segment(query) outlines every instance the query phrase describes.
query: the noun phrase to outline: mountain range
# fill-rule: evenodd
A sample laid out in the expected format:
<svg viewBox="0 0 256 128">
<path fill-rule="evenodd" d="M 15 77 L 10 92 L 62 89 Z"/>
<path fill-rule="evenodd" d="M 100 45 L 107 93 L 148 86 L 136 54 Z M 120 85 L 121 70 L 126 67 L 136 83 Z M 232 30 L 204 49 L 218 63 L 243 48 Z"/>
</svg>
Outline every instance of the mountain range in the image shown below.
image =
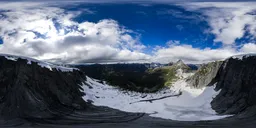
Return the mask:
<svg viewBox="0 0 256 128">
<path fill-rule="evenodd" d="M 251 127 L 255 125 L 256 108 L 256 86 L 256 55 L 248 55 L 234 56 L 222 61 L 217 61 L 202 65 L 196 70 L 187 65 L 180 60 L 174 64 L 152 68 L 142 64 L 114 64 L 102 65 L 98 64 L 90 65 L 78 65 L 71 67 L 58 66 L 53 64 L 24 57 L 8 55 L 0 55 L 0 125 L 2 127 L 65 127 L 104 127 L 173 127 L 227 127 L 231 124 L 235 127 Z"/>
</svg>

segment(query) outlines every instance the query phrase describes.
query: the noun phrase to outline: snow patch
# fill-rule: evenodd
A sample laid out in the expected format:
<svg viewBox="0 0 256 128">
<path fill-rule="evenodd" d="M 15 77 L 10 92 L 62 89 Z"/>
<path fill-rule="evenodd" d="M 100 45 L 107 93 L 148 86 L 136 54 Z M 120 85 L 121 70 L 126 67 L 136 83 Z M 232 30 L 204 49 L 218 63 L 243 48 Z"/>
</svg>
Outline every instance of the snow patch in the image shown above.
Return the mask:
<svg viewBox="0 0 256 128">
<path fill-rule="evenodd" d="M 27 60 L 27 64 L 32 64 L 32 62 L 34 62 L 38 64 L 38 65 L 42 67 L 47 68 L 52 71 L 53 67 L 54 68 L 59 71 L 66 72 L 72 72 L 74 70 L 79 70 L 75 68 L 63 67 L 65 66 L 59 66 L 46 62 L 41 61 L 31 58 L 21 56 L 17 56 L 5 54 L 0 54 L 0 56 L 4 56 L 5 58 L 9 60 L 16 61 L 20 58 L 20 59 L 24 59 Z"/>
<path fill-rule="evenodd" d="M 230 58 L 242 60 L 245 58 L 251 57 L 252 56 L 256 56 L 256 53 L 252 54 L 247 54 L 237 55 L 230 57 Z"/>
<path fill-rule="evenodd" d="M 83 87 L 83 88 L 86 95 L 82 98 L 86 101 L 92 101 L 92 104 L 99 106 L 105 106 L 116 109 L 129 112 L 141 112 L 146 113 L 153 117 L 158 117 L 166 119 L 185 121 L 213 120 L 224 118 L 229 116 L 221 116 L 217 115 L 215 111 L 211 107 L 210 103 L 215 96 L 220 92 L 214 92 L 214 86 L 210 87 L 206 87 L 202 89 L 198 89 L 190 88 L 185 81 L 185 79 L 181 79 L 174 83 L 170 89 L 163 90 L 159 92 L 155 93 L 142 93 L 127 91 L 122 91 L 116 87 L 110 86 L 105 83 L 101 83 L 97 80 L 87 77 L 87 80 Z M 179 96 L 173 96 L 178 94 L 181 92 L 183 93 Z M 151 99 L 159 99 L 155 100 L 148 101 Z"/>
</svg>

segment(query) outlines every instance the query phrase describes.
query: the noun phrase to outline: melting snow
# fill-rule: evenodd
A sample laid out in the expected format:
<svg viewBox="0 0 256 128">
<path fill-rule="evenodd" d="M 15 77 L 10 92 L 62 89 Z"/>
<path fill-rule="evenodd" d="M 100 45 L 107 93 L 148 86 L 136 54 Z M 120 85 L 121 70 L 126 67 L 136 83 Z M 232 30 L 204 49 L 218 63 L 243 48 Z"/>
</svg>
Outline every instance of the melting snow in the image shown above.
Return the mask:
<svg viewBox="0 0 256 128">
<path fill-rule="evenodd" d="M 83 88 L 86 94 L 83 98 L 86 101 L 92 101 L 94 105 L 99 106 L 106 106 L 124 111 L 131 112 L 141 112 L 148 113 L 150 116 L 163 118 L 168 119 L 184 121 L 212 120 L 224 118 L 229 116 L 220 116 L 216 114 L 214 110 L 212 110 L 210 103 L 215 96 L 220 92 L 214 92 L 214 87 L 208 87 L 201 89 L 194 89 L 187 86 L 185 79 L 181 79 L 174 83 L 172 88 L 156 93 L 141 93 L 126 91 L 127 92 L 122 91 L 117 88 L 108 85 L 104 83 L 103 84 L 98 82 L 94 79 L 87 77 L 87 84 L 89 85 L 84 85 Z M 167 96 L 179 94 L 181 90 L 182 95 L 173 97 L 169 97 Z M 155 100 L 150 102 L 145 102 L 147 100 L 152 99 L 156 99 L 159 98 L 159 100 Z M 162 99 L 161 97 L 167 97 Z M 139 101 L 144 101 L 144 102 L 137 102 Z"/>
</svg>

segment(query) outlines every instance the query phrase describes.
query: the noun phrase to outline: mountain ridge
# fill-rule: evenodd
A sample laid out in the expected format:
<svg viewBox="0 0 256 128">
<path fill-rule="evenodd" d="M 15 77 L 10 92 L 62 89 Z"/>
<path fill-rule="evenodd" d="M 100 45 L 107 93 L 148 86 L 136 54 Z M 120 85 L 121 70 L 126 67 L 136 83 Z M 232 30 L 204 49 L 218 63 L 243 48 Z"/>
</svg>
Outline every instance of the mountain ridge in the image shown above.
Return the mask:
<svg viewBox="0 0 256 128">
<path fill-rule="evenodd" d="M 72 127 L 75 125 L 81 124 L 84 126 L 91 126 L 89 125 L 94 124 L 105 123 L 113 123 L 108 125 L 110 126 L 117 127 L 123 124 L 130 126 L 143 123 L 148 123 L 148 126 L 156 126 L 153 124 L 161 122 L 167 126 L 186 127 L 194 127 L 198 125 L 204 127 L 217 126 L 227 126 L 231 123 L 239 126 L 240 123 L 244 123 L 249 127 L 256 123 L 253 119 L 256 117 L 256 103 L 254 100 L 256 97 L 255 92 L 256 66 L 256 56 L 249 55 L 241 58 L 233 57 L 227 59 L 222 63 L 215 63 L 207 65 L 201 69 L 210 69 L 199 75 L 204 76 L 205 73 L 210 75 L 212 79 L 211 83 L 216 85 L 215 90 L 219 90 L 220 92 L 211 102 L 212 109 L 221 115 L 231 114 L 234 116 L 218 120 L 210 121 L 188 122 L 184 122 L 165 120 L 149 117 L 143 113 L 133 113 L 125 112 L 105 107 L 95 106 L 90 102 L 86 102 L 83 98 L 84 96 L 88 96 L 83 90 L 83 86 L 89 86 L 85 82 L 91 82 L 86 79 L 86 73 L 81 70 L 64 71 L 60 70 L 62 67 L 57 68 L 40 65 L 41 61 L 35 62 L 22 58 L 12 59 L 0 56 L 0 127 L 18 125 L 19 127 L 22 123 L 31 123 L 37 126 L 42 124 L 55 126 L 68 125 Z M 218 69 L 216 76 L 214 78 L 214 72 L 211 71 Z M 202 87 L 208 88 L 206 85 L 202 84 Z M 135 120 L 135 124 L 129 122 Z M 251 123 L 245 123 L 248 119 Z M 138 93 L 140 94 L 147 95 L 146 93 Z M 199 79 L 204 79 L 203 76 Z M 201 82 L 204 83 L 208 83 L 209 79 L 207 82 Z M 192 79 L 198 79 L 197 77 Z"/>
</svg>

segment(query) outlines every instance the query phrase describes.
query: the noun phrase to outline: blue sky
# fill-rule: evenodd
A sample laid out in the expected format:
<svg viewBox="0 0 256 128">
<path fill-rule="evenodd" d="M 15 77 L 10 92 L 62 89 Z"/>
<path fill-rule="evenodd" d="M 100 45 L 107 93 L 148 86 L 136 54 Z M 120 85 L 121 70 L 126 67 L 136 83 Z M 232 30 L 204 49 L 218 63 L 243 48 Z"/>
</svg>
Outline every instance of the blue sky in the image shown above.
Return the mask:
<svg viewBox="0 0 256 128">
<path fill-rule="evenodd" d="M 86 21 L 93 22 L 97 22 L 103 19 L 114 19 L 122 25 L 134 31 L 139 34 L 141 41 L 146 45 L 152 46 L 156 45 L 165 46 L 167 41 L 174 40 L 178 40 L 185 44 L 192 44 L 193 46 L 202 48 L 209 47 L 219 47 L 218 44 L 213 45 L 213 41 L 214 35 L 209 33 L 205 33 L 205 30 L 210 29 L 208 25 L 203 16 L 199 13 L 186 11 L 184 8 L 172 5 L 158 4 L 147 6 L 136 4 L 89 4 L 82 4 L 69 8 L 64 8 L 68 10 L 74 10 L 78 11 L 84 8 L 90 9 L 96 13 L 90 14 L 83 13 L 75 18 L 74 20 L 78 22 L 82 22 Z"/>
<path fill-rule="evenodd" d="M 174 1 L 170 2 L 163 0 L 159 2 L 142 0 L 142 2 L 127 0 L 126 2 L 100 1 L 93 3 L 92 1 L 82 2 L 62 2 L 58 1 L 45 3 L 24 1 L 22 2 L 2 2 L 0 6 L 0 17 L 1 21 L 0 30 L 0 52 L 5 53 L 19 55 L 23 55 L 35 58 L 60 63 L 84 63 L 88 62 L 97 63 L 120 62 L 158 62 L 165 63 L 182 59 L 188 63 L 200 63 L 223 59 L 232 55 L 250 53 L 256 52 L 256 14 L 256 2 L 250 2 L 178 2 Z"/>
</svg>

